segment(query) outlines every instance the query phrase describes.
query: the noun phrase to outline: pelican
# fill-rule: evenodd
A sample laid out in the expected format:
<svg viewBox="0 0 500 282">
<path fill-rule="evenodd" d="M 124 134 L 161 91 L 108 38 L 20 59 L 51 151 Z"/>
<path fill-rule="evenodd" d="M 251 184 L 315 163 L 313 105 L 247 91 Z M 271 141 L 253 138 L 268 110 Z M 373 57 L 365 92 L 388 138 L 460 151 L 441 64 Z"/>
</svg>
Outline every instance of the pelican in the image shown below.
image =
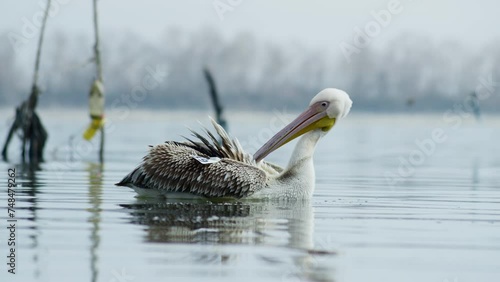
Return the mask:
<svg viewBox="0 0 500 282">
<path fill-rule="evenodd" d="M 307 109 L 275 135 L 253 155 L 245 153 L 237 139 L 232 139 L 222 127 L 212 120 L 212 123 L 221 142 L 210 131 L 206 130 L 206 137 L 196 132 L 192 131 L 198 142 L 187 138 L 185 142 L 168 141 L 163 144 L 152 146 L 140 165 L 115 185 L 132 187 L 138 194 L 155 195 L 190 195 L 211 198 L 311 198 L 315 185 L 315 173 L 313 163 L 313 155 L 317 141 L 328 132 L 338 120 L 342 119 L 349 113 L 352 103 L 347 93 L 336 88 L 327 88 L 318 93 L 311 101 Z M 301 135 L 286 168 L 264 161 L 265 157 L 280 147 Z"/>
</svg>

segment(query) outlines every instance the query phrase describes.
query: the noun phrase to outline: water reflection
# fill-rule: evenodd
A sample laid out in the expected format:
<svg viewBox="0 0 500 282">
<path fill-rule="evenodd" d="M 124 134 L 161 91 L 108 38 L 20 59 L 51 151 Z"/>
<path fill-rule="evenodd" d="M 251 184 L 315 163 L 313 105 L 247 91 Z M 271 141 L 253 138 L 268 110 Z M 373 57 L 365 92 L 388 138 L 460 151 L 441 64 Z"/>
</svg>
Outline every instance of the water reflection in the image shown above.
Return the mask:
<svg viewBox="0 0 500 282">
<path fill-rule="evenodd" d="M 33 261 L 35 266 L 34 271 L 34 277 L 39 278 L 42 273 L 42 268 L 40 264 L 42 255 L 39 252 L 39 238 L 40 232 L 37 225 L 38 219 L 38 200 L 39 188 L 42 184 L 39 183 L 37 175 L 41 170 L 40 164 L 36 163 L 32 164 L 24 162 L 15 166 L 18 179 L 22 179 L 22 186 L 17 186 L 16 192 L 19 196 L 26 195 L 25 200 L 28 204 L 26 219 L 31 222 L 30 226 L 28 228 L 32 230 L 29 236 L 31 240 L 31 248 L 36 250 L 33 254 Z"/>
<path fill-rule="evenodd" d="M 98 249 L 100 242 L 100 236 L 99 234 L 101 218 L 101 202 L 102 188 L 103 168 L 103 164 L 89 163 L 86 169 L 89 174 L 88 175 L 89 186 L 88 195 L 90 202 L 91 207 L 87 209 L 90 213 L 90 216 L 88 220 L 91 224 L 90 247 L 90 257 L 91 279 L 93 282 L 97 281 L 98 275 Z"/>
<path fill-rule="evenodd" d="M 313 242 L 314 214 L 310 201 L 295 201 L 235 202 L 215 203 L 203 200 L 181 200 L 150 199 L 138 198 L 135 203 L 121 206 L 130 210 L 132 223 L 147 226 L 145 240 L 149 242 L 162 243 L 188 243 L 226 245 L 224 244 L 256 245 L 273 247 L 282 247 L 298 252 L 288 263 L 292 266 L 283 273 L 280 278 L 287 279 L 293 277 L 316 281 L 331 281 L 332 267 L 325 271 L 317 262 L 320 256 L 333 256 L 333 252 L 326 250 L 316 250 Z M 198 252 L 191 254 L 190 261 L 194 263 L 212 264 L 216 263 L 221 265 L 237 261 L 239 254 L 220 252 Z M 272 252 L 269 256 L 259 254 L 259 259 L 266 265 L 273 261 L 283 259 Z"/>
<path fill-rule="evenodd" d="M 480 182 L 480 176 L 479 172 L 480 166 L 480 161 L 478 157 L 475 157 L 472 163 L 472 190 L 477 190 L 477 187 Z"/>
</svg>

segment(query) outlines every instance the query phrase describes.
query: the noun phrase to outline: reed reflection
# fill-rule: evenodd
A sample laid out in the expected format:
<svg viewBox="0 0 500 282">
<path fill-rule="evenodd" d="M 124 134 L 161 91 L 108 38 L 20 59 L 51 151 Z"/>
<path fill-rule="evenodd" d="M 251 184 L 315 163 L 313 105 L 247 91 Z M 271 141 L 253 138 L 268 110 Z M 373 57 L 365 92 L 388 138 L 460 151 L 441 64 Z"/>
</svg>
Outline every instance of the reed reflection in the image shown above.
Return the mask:
<svg viewBox="0 0 500 282">
<path fill-rule="evenodd" d="M 47 262 L 43 260 L 42 250 L 40 248 L 40 232 L 38 226 L 38 195 L 40 192 L 39 188 L 44 185 L 38 181 L 38 175 L 42 169 L 38 163 L 31 164 L 26 162 L 23 162 L 15 166 L 18 178 L 18 182 L 22 183 L 22 185 L 16 187 L 16 194 L 18 195 L 17 199 L 23 199 L 28 205 L 26 212 L 26 219 L 29 223 L 28 229 L 31 230 L 29 237 L 31 240 L 31 244 L 30 248 L 34 249 L 33 256 L 34 267 L 33 272 L 33 276 L 38 279 L 43 275 L 43 268 L 42 264 Z"/>
<path fill-rule="evenodd" d="M 94 282 L 98 280 L 99 271 L 98 266 L 98 251 L 100 243 L 100 236 L 101 208 L 102 183 L 103 177 L 103 164 L 97 163 L 89 163 L 86 169 L 88 173 L 88 181 L 89 185 L 88 196 L 91 206 L 87 211 L 91 213 L 88 220 L 91 224 L 90 244 L 90 259 L 91 281 Z"/>
</svg>

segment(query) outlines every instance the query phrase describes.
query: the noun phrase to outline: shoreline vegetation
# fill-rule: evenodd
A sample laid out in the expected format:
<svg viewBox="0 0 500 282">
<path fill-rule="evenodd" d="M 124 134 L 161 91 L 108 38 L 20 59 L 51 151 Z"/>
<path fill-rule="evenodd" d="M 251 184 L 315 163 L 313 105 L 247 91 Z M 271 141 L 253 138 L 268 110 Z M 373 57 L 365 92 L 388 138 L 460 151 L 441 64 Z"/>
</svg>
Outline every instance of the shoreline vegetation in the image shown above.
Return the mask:
<svg viewBox="0 0 500 282">
<path fill-rule="evenodd" d="M 452 41 L 436 42 L 425 36 L 409 33 L 396 36 L 385 46 L 368 46 L 347 61 L 338 47 L 313 48 L 304 44 L 279 44 L 266 41 L 249 32 L 243 32 L 232 37 L 224 37 L 214 27 L 206 27 L 196 31 L 189 32 L 180 28 L 168 28 L 162 37 L 153 42 L 133 33 L 114 33 L 104 32 L 102 45 L 103 67 L 107 93 L 106 108 L 112 108 L 114 103 L 129 104 L 136 108 L 181 109 L 190 108 L 203 109 L 210 103 L 203 68 L 209 67 L 217 79 L 221 103 L 226 109 L 269 110 L 276 108 L 301 109 L 310 99 L 313 94 L 326 87 L 335 87 L 348 91 L 354 101 L 356 110 L 400 112 L 415 111 L 433 112 L 444 111 L 468 97 L 484 79 L 498 83 L 500 76 L 497 67 L 500 56 L 500 42 L 493 41 L 475 53 Z M 88 60 L 93 56 L 92 49 L 88 47 L 90 39 L 78 34 L 66 34 L 59 31 L 47 34 L 47 40 L 51 42 L 44 50 L 44 63 L 41 67 L 40 85 L 42 92 L 40 108 L 55 105 L 67 107 L 82 106 L 87 104 L 88 85 L 95 79 L 95 72 Z M 0 105 L 8 107 L 19 103 L 30 92 L 26 85 L 29 76 L 24 65 L 28 50 L 22 50 L 23 58 L 15 51 L 6 39 L 0 46 L 0 58 L 2 65 L 0 72 Z M 494 92 L 488 100 L 479 103 L 482 112 L 493 112 L 500 108 L 500 95 Z M 5 39 L 7 32 L 0 34 Z"/>
</svg>

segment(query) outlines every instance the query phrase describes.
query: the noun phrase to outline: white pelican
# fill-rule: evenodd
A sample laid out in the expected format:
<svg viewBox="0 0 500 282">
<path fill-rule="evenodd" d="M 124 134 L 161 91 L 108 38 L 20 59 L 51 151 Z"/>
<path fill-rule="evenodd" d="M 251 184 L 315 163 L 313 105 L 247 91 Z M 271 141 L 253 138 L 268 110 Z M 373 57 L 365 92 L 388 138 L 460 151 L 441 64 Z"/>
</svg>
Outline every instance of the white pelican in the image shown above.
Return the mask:
<svg viewBox="0 0 500 282">
<path fill-rule="evenodd" d="M 130 187 L 140 194 L 159 194 L 168 195 L 174 193 L 188 194 L 210 198 L 311 198 L 315 185 L 315 175 L 312 158 L 317 141 L 333 127 L 336 121 L 346 116 L 350 110 L 352 102 L 347 93 L 338 89 L 328 88 L 315 95 L 307 109 L 266 143 L 252 156 L 244 152 L 237 139 L 231 139 L 222 127 L 212 120 L 213 126 L 222 141 L 220 145 L 215 136 L 206 129 L 207 138 L 193 131 L 199 142 L 188 140 L 184 142 L 169 141 L 151 148 L 149 153 L 144 157 L 143 162 L 116 185 Z M 266 156 L 283 145 L 302 135 L 296 146 L 287 167 L 284 169 L 276 165 L 263 161 Z"/>
</svg>

